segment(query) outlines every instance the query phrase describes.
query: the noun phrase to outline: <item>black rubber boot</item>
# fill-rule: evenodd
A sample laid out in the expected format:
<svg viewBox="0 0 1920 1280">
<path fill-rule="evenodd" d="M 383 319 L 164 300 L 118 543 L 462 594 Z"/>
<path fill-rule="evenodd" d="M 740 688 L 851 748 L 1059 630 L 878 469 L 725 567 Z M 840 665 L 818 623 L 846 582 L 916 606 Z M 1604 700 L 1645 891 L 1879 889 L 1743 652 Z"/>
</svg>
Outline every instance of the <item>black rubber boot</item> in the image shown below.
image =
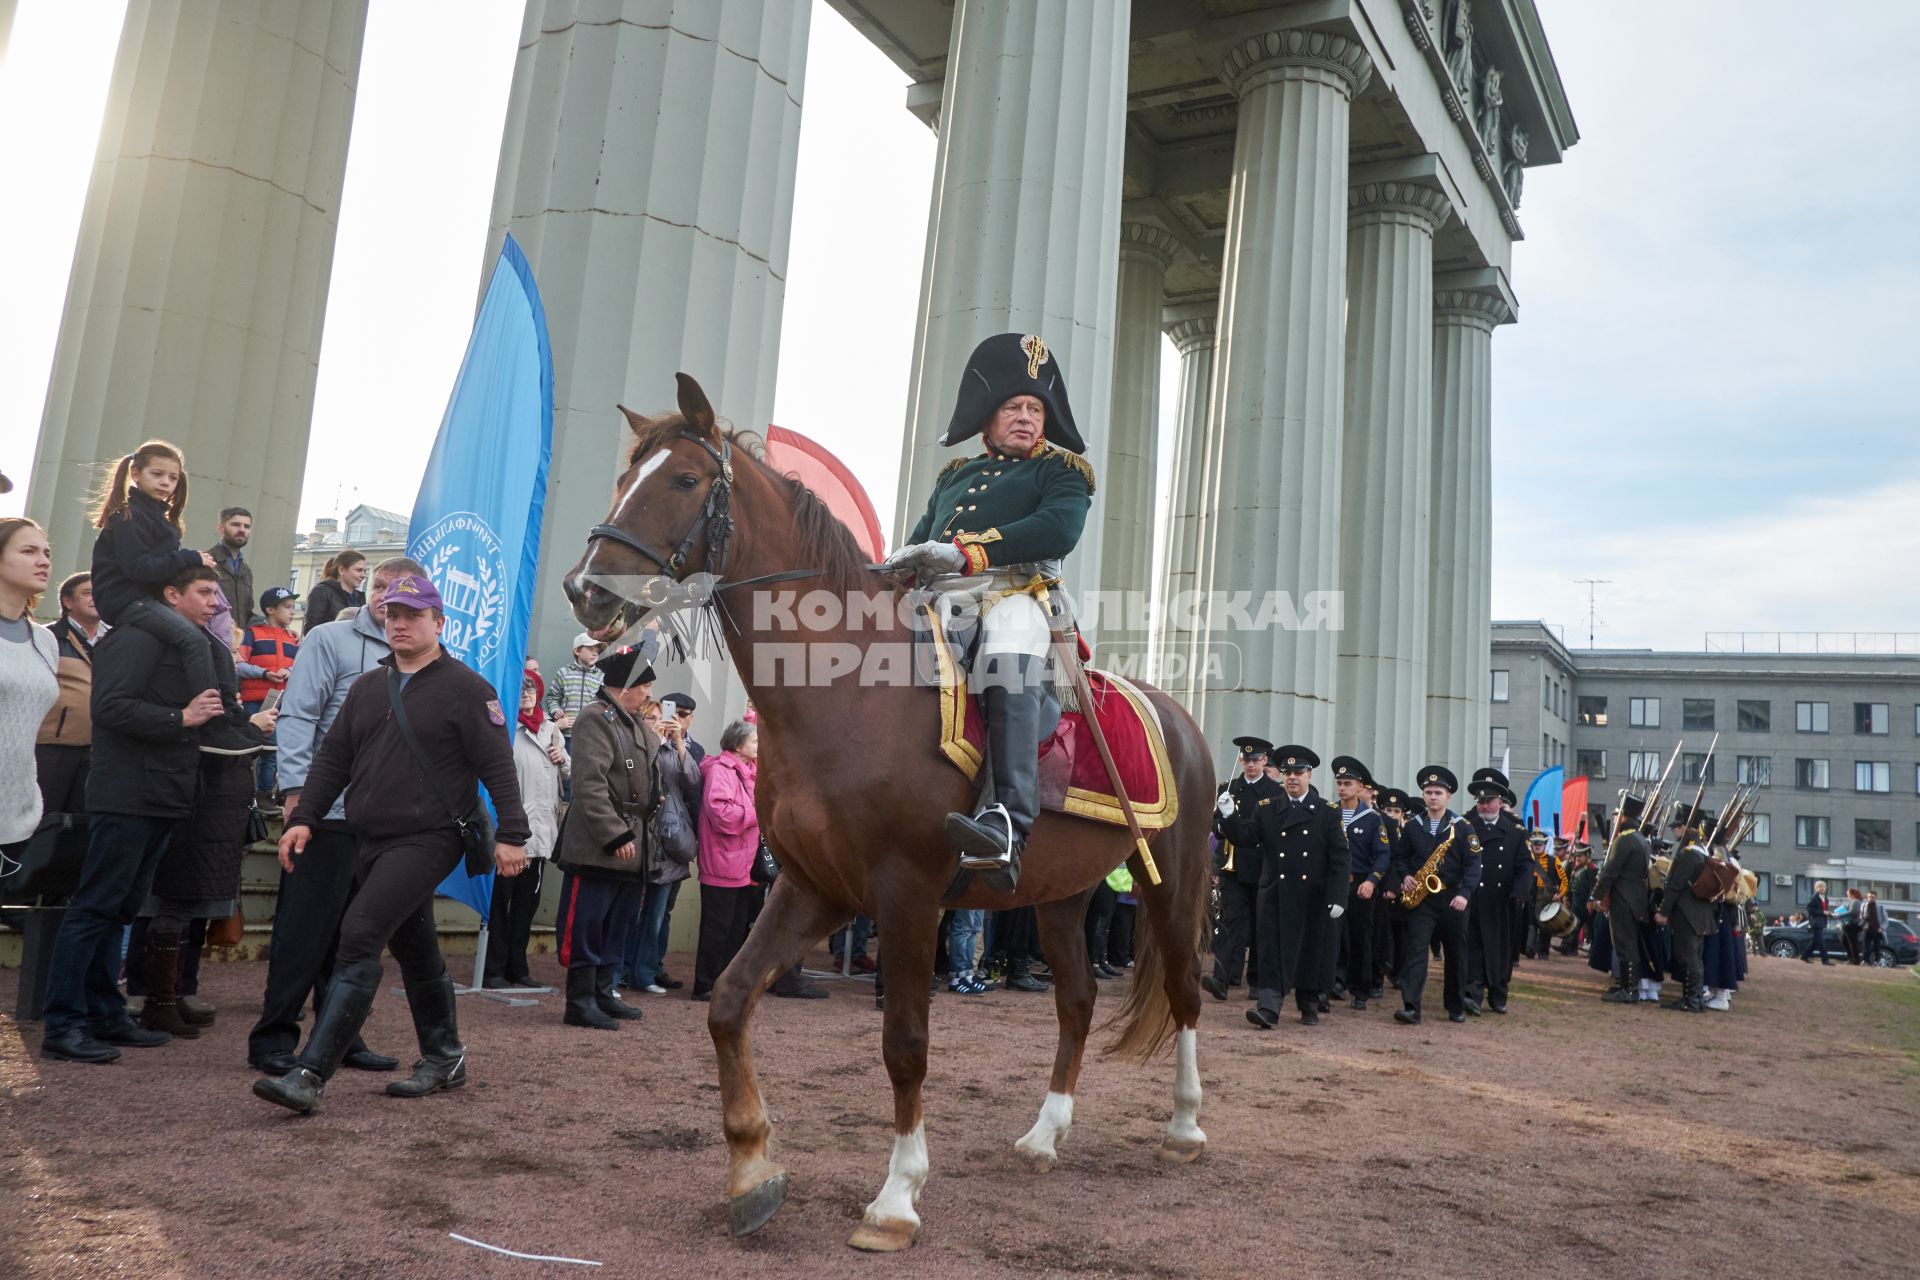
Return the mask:
<svg viewBox="0 0 1920 1280">
<path fill-rule="evenodd" d="M 1019 858 L 1038 810 L 1037 775 L 1039 744 L 1058 718 L 1041 658 L 1024 655 L 996 655 L 989 670 L 981 696 L 986 723 L 994 803 L 977 815 L 948 814 L 945 833 L 964 870 L 988 873 L 996 887 L 1011 891 L 1017 883 Z"/>
<path fill-rule="evenodd" d="M 595 970 L 594 998 L 597 1008 L 610 1018 L 618 1020 L 639 1020 L 644 1016 L 640 1009 L 627 1005 L 614 993 L 615 977 L 618 965 L 604 965 Z"/>
<path fill-rule="evenodd" d="M 145 955 L 148 990 L 140 1017 L 140 1025 L 150 1030 L 163 1031 L 177 1038 L 190 1039 L 200 1036 L 200 1025 L 185 1018 L 178 1001 L 178 984 L 183 936 L 181 932 L 168 932 L 149 926 L 145 936 Z"/>
<path fill-rule="evenodd" d="M 596 996 L 597 968 L 569 967 L 566 972 L 564 1024 L 602 1030 L 613 1030 L 618 1028 L 619 1023 L 600 1009 Z"/>
<path fill-rule="evenodd" d="M 257 1097 L 306 1115 L 319 1111 L 324 1087 L 353 1043 L 373 1004 L 383 970 L 376 959 L 336 970 L 328 985 L 322 1010 L 294 1068 L 281 1078 L 267 1077 L 256 1081 L 251 1088 Z"/>
<path fill-rule="evenodd" d="M 1107 962 L 1107 956 L 1111 921 L 1108 919 L 1099 921 L 1093 926 L 1093 937 L 1090 949 L 1092 966 L 1097 978 L 1108 979 L 1119 977 L 1121 972 L 1112 968 Z"/>
<path fill-rule="evenodd" d="M 408 1078 L 389 1083 L 383 1091 L 389 1096 L 414 1098 L 463 1086 L 467 1082 L 466 1053 L 458 1035 L 455 986 L 443 969 L 438 978 L 419 984 L 407 983 L 407 995 L 422 1056 Z"/>
</svg>

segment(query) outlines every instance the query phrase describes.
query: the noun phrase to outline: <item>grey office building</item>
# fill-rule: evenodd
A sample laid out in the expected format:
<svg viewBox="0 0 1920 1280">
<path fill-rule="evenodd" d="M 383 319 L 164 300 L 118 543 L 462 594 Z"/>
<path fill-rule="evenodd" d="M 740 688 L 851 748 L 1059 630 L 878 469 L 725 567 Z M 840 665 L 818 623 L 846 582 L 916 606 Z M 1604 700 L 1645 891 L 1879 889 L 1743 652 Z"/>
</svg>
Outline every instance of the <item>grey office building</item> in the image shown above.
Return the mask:
<svg viewBox="0 0 1920 1280">
<path fill-rule="evenodd" d="M 1690 797 L 1706 771 L 1705 804 L 1718 809 L 1736 782 L 1757 781 L 1763 786 L 1756 829 L 1742 850 L 1746 865 L 1761 875 L 1760 901 L 1770 917 L 1800 909 L 1818 878 L 1835 898 L 1851 887 L 1876 890 L 1892 914 L 1920 917 L 1920 655 L 1908 636 L 1710 635 L 1701 652 L 1569 648 L 1541 621 L 1493 623 L 1489 761 L 1497 767 L 1504 756 L 1517 794 L 1544 769 L 1563 765 L 1567 778 L 1590 778 L 1590 812 L 1596 822 L 1630 780 L 1656 777 L 1678 742 L 1684 749 L 1676 771 Z"/>
</svg>

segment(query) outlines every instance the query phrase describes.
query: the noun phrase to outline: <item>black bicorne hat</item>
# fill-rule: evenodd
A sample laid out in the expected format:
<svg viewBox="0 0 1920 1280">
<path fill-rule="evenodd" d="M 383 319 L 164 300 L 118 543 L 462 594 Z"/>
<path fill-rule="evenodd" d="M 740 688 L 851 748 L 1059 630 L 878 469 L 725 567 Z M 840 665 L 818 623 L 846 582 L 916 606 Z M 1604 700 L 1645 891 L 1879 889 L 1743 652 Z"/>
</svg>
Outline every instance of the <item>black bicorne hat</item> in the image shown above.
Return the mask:
<svg viewBox="0 0 1920 1280">
<path fill-rule="evenodd" d="M 1269 758 L 1270 763 L 1282 771 L 1308 771 L 1319 766 L 1320 758 L 1309 748 L 1295 743 L 1276 748 Z"/>
<path fill-rule="evenodd" d="M 1069 402 L 1063 371 L 1045 342 L 1035 334 L 1002 333 L 985 339 L 974 350 L 963 373 L 952 420 L 939 443 L 950 447 L 979 437 L 997 408 L 1017 395 L 1034 395 L 1046 405 L 1045 439 L 1076 453 L 1084 453 L 1087 448 L 1077 429 Z"/>
<path fill-rule="evenodd" d="M 1338 756 L 1330 763 L 1335 779 L 1352 778 L 1367 786 L 1375 786 L 1374 780 L 1364 763 L 1351 756 Z"/>
<path fill-rule="evenodd" d="M 1458 779 L 1446 766 L 1431 764 L 1419 770 L 1418 784 L 1421 789 L 1436 785 L 1443 787 L 1450 793 L 1458 793 Z"/>
</svg>

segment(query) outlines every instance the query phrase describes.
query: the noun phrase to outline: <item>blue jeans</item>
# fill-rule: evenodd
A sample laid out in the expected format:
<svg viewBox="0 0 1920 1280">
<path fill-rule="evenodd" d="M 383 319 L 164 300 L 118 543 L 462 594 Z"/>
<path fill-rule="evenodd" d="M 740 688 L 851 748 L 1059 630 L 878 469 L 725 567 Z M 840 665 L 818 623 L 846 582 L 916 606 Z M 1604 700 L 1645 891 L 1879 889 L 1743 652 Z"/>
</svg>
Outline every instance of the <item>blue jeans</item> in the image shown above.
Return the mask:
<svg viewBox="0 0 1920 1280">
<path fill-rule="evenodd" d="M 52 1038 L 77 1027 L 107 1027 L 125 1018 L 125 999 L 117 985 L 122 957 L 123 927 L 129 925 L 149 892 L 156 868 L 180 820 L 95 812 L 89 816 L 88 848 L 81 879 L 58 930 L 49 967 L 49 985 L 44 1034 Z"/>
<path fill-rule="evenodd" d="M 267 739 L 267 749 L 255 756 L 255 792 L 273 792 L 277 785 L 277 753 L 273 738 L 270 734 Z M 243 707 L 249 716 L 259 713 L 263 705 L 263 700 L 244 702 Z"/>
<path fill-rule="evenodd" d="M 865 956 L 871 931 L 871 920 L 864 915 L 856 914 L 850 924 L 853 938 L 853 955 L 858 956 Z M 844 960 L 848 929 L 843 928 L 834 932 L 829 941 L 830 951 L 837 960 Z"/>
<path fill-rule="evenodd" d="M 973 971 L 976 966 L 975 947 L 983 930 L 985 909 L 955 909 L 950 928 L 948 958 L 950 977 L 957 979 Z"/>
<path fill-rule="evenodd" d="M 643 988 L 654 983 L 665 956 L 667 910 L 675 885 L 649 884 L 636 926 L 629 933 L 623 953 L 624 985 L 631 988 Z"/>
</svg>

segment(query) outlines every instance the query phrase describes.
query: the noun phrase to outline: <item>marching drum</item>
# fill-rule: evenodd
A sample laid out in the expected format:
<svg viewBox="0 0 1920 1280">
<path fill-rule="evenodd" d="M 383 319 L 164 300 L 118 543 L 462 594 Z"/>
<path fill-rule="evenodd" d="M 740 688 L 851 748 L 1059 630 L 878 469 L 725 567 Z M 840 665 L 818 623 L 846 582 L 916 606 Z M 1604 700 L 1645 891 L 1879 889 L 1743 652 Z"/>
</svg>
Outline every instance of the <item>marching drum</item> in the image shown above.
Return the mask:
<svg viewBox="0 0 1920 1280">
<path fill-rule="evenodd" d="M 1574 930 L 1577 925 L 1577 919 L 1569 907 L 1563 902 L 1555 901 L 1539 909 L 1537 915 L 1538 929 L 1543 938 L 1559 938 Z"/>
</svg>

